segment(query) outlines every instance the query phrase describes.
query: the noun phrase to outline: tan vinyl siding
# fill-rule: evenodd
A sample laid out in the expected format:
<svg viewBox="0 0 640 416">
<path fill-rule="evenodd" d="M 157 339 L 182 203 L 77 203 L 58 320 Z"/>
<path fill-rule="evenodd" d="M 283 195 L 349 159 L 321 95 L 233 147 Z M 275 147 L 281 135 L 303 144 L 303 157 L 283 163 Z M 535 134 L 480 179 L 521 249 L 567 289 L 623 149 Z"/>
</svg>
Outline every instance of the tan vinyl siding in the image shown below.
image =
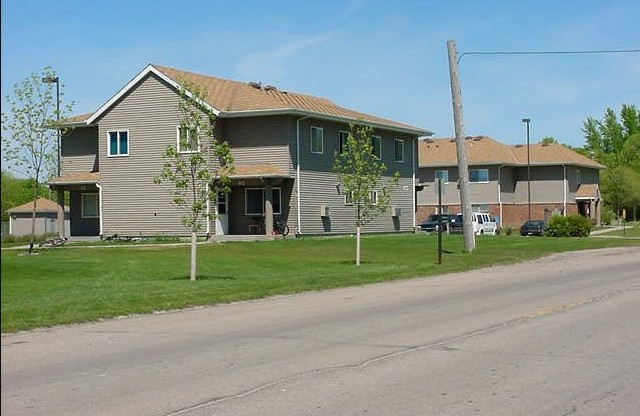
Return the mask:
<svg viewBox="0 0 640 416">
<path fill-rule="evenodd" d="M 531 166 L 531 203 L 551 203 L 563 201 L 563 166 Z M 516 176 L 517 182 L 514 197 L 514 203 L 528 203 L 528 192 L 527 167 L 516 169 Z"/>
<path fill-rule="evenodd" d="M 75 128 L 69 133 L 61 136 L 61 175 L 77 172 L 91 172 L 99 170 L 98 157 L 98 127 L 79 127 Z"/>
<path fill-rule="evenodd" d="M 99 142 L 101 182 L 103 195 L 103 227 L 106 234 L 168 234 L 188 235 L 188 230 L 180 223 L 181 213 L 172 203 L 170 196 L 171 184 L 153 185 L 153 178 L 160 173 L 162 166 L 161 156 L 168 145 L 176 146 L 176 126 L 180 123 L 177 107 L 179 100 L 178 94 L 153 75 L 142 80 L 140 84 L 126 95 L 99 120 Z M 114 130 L 129 130 L 129 155 L 120 157 L 107 157 L 107 133 Z"/>
<path fill-rule="evenodd" d="M 268 163 L 277 166 L 285 172 L 289 171 L 291 164 L 289 148 L 289 118 L 282 116 L 277 117 L 261 117 L 224 120 L 223 137 L 231 146 L 235 164 L 239 165 Z"/>
</svg>

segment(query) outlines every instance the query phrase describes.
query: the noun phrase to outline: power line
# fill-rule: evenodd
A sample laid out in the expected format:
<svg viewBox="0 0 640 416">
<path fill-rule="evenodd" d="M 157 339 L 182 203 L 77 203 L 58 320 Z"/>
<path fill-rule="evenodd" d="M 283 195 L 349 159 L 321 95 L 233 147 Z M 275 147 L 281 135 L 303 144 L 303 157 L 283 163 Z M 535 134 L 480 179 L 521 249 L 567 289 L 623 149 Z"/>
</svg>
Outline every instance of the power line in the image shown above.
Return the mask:
<svg viewBox="0 0 640 416">
<path fill-rule="evenodd" d="M 574 54 L 599 54 L 622 53 L 640 53 L 640 49 L 623 49 L 619 50 L 595 50 L 573 51 L 505 51 L 483 52 L 485 51 L 477 52 L 467 52 L 461 53 L 458 57 L 458 64 L 464 55 L 469 55 L 554 55 L 567 54 L 565 55 Z"/>
</svg>

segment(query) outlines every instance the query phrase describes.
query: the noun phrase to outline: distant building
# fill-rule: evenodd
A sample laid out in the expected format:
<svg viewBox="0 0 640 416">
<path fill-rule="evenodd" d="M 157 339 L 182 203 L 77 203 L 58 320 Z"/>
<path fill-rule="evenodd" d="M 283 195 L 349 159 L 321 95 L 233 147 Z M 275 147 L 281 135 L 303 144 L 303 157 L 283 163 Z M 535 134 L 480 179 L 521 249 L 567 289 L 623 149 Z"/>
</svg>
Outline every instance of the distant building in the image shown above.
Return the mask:
<svg viewBox="0 0 640 416">
<path fill-rule="evenodd" d="M 58 228 L 57 223 L 58 207 L 57 203 L 45 198 L 40 198 L 36 200 L 36 211 L 35 234 L 40 235 L 58 233 Z M 6 211 L 9 215 L 9 235 L 20 236 L 31 234 L 34 202 L 33 201 L 11 208 Z M 69 207 L 64 206 L 65 220 L 65 225 L 66 235 L 68 235 L 69 223 Z"/>
<path fill-rule="evenodd" d="M 553 214 L 568 215 L 578 213 L 599 224 L 602 204 L 599 188 L 599 172 L 604 166 L 559 144 L 531 144 L 528 150 L 526 145 L 506 145 L 486 136 L 466 137 L 465 152 L 469 167 L 469 194 L 474 211 L 488 212 L 498 218 L 501 226 L 518 226 L 528 219 L 530 199 L 531 219 L 547 219 Z M 437 195 L 435 191 L 435 178 L 442 178 L 445 184 L 443 199 L 443 213 L 457 213 L 461 211 L 458 183 L 458 167 L 455 138 L 420 140 L 418 177 L 422 190 L 417 192 L 417 220 L 421 221 L 437 211 Z M 527 155 L 529 149 L 529 164 Z"/>
</svg>

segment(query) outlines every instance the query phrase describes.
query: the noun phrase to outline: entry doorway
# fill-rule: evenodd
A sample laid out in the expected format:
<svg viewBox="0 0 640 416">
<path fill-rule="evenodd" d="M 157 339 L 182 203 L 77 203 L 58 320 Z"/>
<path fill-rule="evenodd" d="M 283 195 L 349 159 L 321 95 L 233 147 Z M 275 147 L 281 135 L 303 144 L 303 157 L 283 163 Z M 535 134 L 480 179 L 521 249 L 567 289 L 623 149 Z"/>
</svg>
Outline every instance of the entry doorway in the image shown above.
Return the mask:
<svg viewBox="0 0 640 416">
<path fill-rule="evenodd" d="M 228 200 L 229 194 L 223 191 L 217 193 L 216 209 L 215 232 L 216 235 L 225 235 L 229 234 L 228 204 Z"/>
</svg>

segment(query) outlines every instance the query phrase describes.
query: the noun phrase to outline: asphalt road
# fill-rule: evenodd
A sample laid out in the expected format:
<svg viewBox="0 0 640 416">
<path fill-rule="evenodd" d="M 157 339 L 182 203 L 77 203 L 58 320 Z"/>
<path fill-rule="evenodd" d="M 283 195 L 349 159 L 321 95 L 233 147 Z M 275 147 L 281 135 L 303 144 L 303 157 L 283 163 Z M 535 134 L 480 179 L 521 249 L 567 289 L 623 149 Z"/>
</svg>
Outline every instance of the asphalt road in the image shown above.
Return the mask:
<svg viewBox="0 0 640 416">
<path fill-rule="evenodd" d="M 280 415 L 638 415 L 640 403 L 640 247 L 560 254 L 520 265 L 489 268 L 473 272 L 268 299 L 7 335 L 2 335 L 1 415 Z"/>
</svg>

